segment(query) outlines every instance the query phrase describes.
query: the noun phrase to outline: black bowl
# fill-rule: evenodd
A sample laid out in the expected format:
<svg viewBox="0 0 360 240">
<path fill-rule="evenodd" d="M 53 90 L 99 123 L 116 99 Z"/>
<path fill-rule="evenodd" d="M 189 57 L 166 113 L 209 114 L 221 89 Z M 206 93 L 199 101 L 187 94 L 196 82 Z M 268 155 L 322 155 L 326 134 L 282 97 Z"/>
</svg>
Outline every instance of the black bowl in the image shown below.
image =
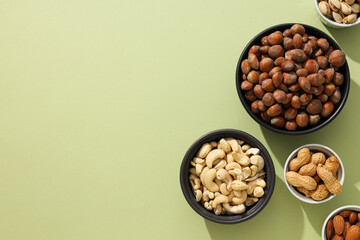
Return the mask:
<svg viewBox="0 0 360 240">
<path fill-rule="evenodd" d="M 265 208 L 271 197 L 275 186 L 275 169 L 271 158 L 265 147 L 255 138 L 247 133 L 238 130 L 230 129 L 221 129 L 208 133 L 201 137 L 193 143 L 186 153 L 181 164 L 180 175 L 180 180 L 181 188 L 185 198 L 191 207 L 201 216 L 213 222 L 225 224 L 233 224 L 247 221 L 255 216 Z M 222 138 L 226 138 L 229 137 L 242 140 L 252 146 L 260 149 L 260 154 L 263 158 L 265 162 L 264 170 L 266 174 L 265 179 L 267 185 L 264 190 L 265 194 L 261 197 L 257 203 L 250 207 L 247 207 L 244 213 L 236 215 L 217 215 L 212 211 L 207 210 L 201 203 L 196 201 L 193 189 L 189 181 L 189 175 L 190 163 L 197 153 L 203 144 L 212 141 L 218 141 Z"/>
<path fill-rule="evenodd" d="M 241 62 L 247 58 L 250 48 L 254 45 L 261 45 L 261 38 L 270 34 L 276 31 L 283 31 L 291 27 L 295 23 L 287 23 L 270 27 L 266 29 L 254 37 L 247 45 L 243 51 L 239 59 L 236 72 L 236 85 L 238 94 L 241 101 L 244 107 L 250 116 L 257 122 L 262 126 L 268 129 L 278 133 L 284 134 L 297 135 L 310 133 L 320 129 L 325 126 L 333 120 L 340 112 L 344 106 L 347 99 L 349 93 L 350 83 L 350 76 L 349 69 L 347 61 L 345 63 L 338 71 L 344 75 L 344 82 L 339 89 L 341 93 L 342 97 L 339 103 L 335 105 L 334 111 L 330 117 L 326 118 L 322 118 L 320 123 L 315 126 L 309 126 L 305 128 L 294 131 L 290 131 L 285 129 L 281 129 L 277 128 L 266 122 L 261 119 L 260 115 L 254 114 L 251 110 L 251 103 L 247 101 L 241 88 L 242 76 L 241 66 Z M 305 29 L 307 34 L 312 35 L 319 38 L 326 38 L 330 44 L 333 48 L 341 50 L 339 46 L 332 38 L 322 31 L 314 27 L 305 24 L 301 24 Z"/>
</svg>

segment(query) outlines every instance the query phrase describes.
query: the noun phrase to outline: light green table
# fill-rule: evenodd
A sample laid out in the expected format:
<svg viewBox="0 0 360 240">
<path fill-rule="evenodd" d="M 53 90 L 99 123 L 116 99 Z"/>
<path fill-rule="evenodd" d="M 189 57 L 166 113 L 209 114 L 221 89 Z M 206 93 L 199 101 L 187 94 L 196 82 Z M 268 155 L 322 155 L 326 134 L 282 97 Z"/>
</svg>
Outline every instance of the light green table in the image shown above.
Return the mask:
<svg viewBox="0 0 360 240">
<path fill-rule="evenodd" d="M 312 0 L 302 1 L 231 1 L 115 0 L 34 0 L 30 1 L 0 0 L 0 9 L 0 240 L 95 240 L 136 239 L 318 239 L 324 218 L 334 209 L 345 204 L 360 204 L 359 150 L 360 116 L 359 91 L 360 77 L 360 27 L 338 30 L 328 29 L 321 24 Z M 279 135 L 263 129 L 248 116 L 238 98 L 235 87 L 235 70 L 239 55 L 249 40 L 264 28 L 284 22 L 299 22 L 315 26 L 332 35 L 346 53 L 351 73 L 351 90 L 346 106 L 336 120 L 323 129 L 311 135 L 292 137 Z M 189 146 L 202 134 L 218 128 L 237 128 L 252 134 L 265 144 L 272 156 L 277 172 L 276 187 L 270 203 L 257 217 L 245 223 L 228 226 L 205 221 L 191 209 L 183 197 L 179 183 L 179 168 L 184 154 Z M 345 183 L 342 194 L 322 205 L 309 205 L 296 200 L 285 187 L 283 176 L 283 165 L 287 156 L 294 148 L 307 143 L 321 143 L 333 148 L 343 160 L 346 172 Z"/>
</svg>

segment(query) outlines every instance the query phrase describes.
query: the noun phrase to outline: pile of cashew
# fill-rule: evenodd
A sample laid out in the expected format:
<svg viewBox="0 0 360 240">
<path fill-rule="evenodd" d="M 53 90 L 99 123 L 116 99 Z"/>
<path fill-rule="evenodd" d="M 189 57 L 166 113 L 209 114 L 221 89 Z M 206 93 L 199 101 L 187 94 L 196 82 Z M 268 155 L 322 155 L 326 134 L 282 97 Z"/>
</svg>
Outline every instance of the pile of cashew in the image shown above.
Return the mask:
<svg viewBox="0 0 360 240">
<path fill-rule="evenodd" d="M 196 201 L 202 203 L 206 209 L 213 210 L 216 215 L 225 214 L 231 215 L 243 213 L 246 208 L 256 203 L 264 194 L 264 188 L 267 186 L 264 180 L 265 174 L 264 169 L 264 159 L 259 155 L 261 151 L 257 148 L 253 148 L 249 145 L 239 140 L 231 138 L 224 138 L 217 142 L 204 143 L 198 152 L 196 157 L 191 161 L 191 165 L 189 179 L 195 194 Z"/>
</svg>

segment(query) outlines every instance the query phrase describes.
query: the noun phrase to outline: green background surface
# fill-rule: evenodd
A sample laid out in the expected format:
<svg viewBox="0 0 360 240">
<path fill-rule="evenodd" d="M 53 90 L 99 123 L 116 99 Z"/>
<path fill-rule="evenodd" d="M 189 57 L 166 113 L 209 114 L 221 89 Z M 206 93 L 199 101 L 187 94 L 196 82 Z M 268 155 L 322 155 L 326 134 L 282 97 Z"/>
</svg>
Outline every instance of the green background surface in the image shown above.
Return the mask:
<svg viewBox="0 0 360 240">
<path fill-rule="evenodd" d="M 328 29 L 321 23 L 312 0 L 300 1 L 230 1 L 119 0 L 34 0 L 30 1 L 0 0 L 0 240 L 184 239 L 320 239 L 323 220 L 332 210 L 343 205 L 360 203 L 359 151 L 360 113 L 359 97 L 360 71 L 360 27 L 340 30 Z M 312 25 L 330 34 L 346 52 L 351 74 L 351 90 L 346 106 L 338 117 L 328 126 L 313 134 L 302 136 L 284 136 L 263 129 L 247 115 L 238 98 L 235 87 L 235 70 L 239 55 L 250 39 L 262 30 L 273 25 L 287 22 L 297 22 Z M 233 128 L 243 130 L 257 137 L 268 149 L 273 159 L 277 174 L 275 191 L 267 207 L 252 220 L 236 225 L 221 225 L 204 220 L 189 207 L 182 194 L 179 182 L 179 169 L 183 156 L 190 145 L 203 134 L 219 128 Z M 283 165 L 289 153 L 301 144 L 320 143 L 335 149 L 344 162 L 346 174 L 343 192 L 331 201 L 320 205 L 310 205 L 295 199 L 286 188 L 283 177 Z"/>
</svg>

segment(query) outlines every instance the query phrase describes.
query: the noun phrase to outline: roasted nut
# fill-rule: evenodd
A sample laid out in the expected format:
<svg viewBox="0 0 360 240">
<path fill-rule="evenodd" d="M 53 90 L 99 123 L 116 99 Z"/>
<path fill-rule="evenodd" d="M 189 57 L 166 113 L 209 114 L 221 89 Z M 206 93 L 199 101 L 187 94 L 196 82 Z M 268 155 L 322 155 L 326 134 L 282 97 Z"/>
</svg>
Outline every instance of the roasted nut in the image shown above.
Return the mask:
<svg viewBox="0 0 360 240">
<path fill-rule="evenodd" d="M 281 43 L 282 43 L 283 39 L 283 36 L 280 34 L 275 32 L 275 33 L 270 34 L 267 39 L 268 39 L 269 44 L 272 45 L 277 45 Z M 264 43 L 263 45 L 265 45 Z"/>
<path fill-rule="evenodd" d="M 318 99 L 313 99 L 308 105 L 306 110 L 307 110 L 308 113 L 313 115 L 321 113 L 322 109 L 322 104 L 320 100 Z"/>
<path fill-rule="evenodd" d="M 304 35 L 305 31 L 305 29 L 302 25 L 298 24 L 294 24 L 290 29 L 290 32 L 292 35 L 293 36 L 297 33 L 301 35 L 301 36 Z"/>
<path fill-rule="evenodd" d="M 318 47 L 317 43 L 315 39 L 311 39 L 313 40 L 309 40 L 307 44 L 311 45 L 309 46 L 314 50 L 312 51 L 316 51 L 318 48 Z"/>
<path fill-rule="evenodd" d="M 327 95 L 323 93 L 324 94 L 319 95 L 317 98 L 323 103 L 327 102 L 329 97 L 327 96 L 329 95 Z"/>
<path fill-rule="evenodd" d="M 251 70 L 251 68 L 247 59 L 245 60 L 241 63 L 241 69 L 244 74 L 248 74 Z"/>
<path fill-rule="evenodd" d="M 275 85 L 275 87 L 281 86 L 280 85 L 283 81 L 283 74 L 280 72 L 276 72 L 272 77 L 273 84 Z"/>
<path fill-rule="evenodd" d="M 272 81 L 272 79 L 267 79 L 263 81 L 262 84 L 262 88 L 266 91 L 274 91 L 275 89 L 275 87 Z"/>
<path fill-rule="evenodd" d="M 245 80 L 245 82 L 244 80 L 241 84 L 241 89 L 245 91 L 248 91 L 252 89 L 253 88 L 253 84 L 250 82 Z"/>
<path fill-rule="evenodd" d="M 338 23 L 342 23 L 343 21 L 343 16 L 341 12 L 337 12 L 333 11 L 332 14 L 333 19 Z"/>
<path fill-rule="evenodd" d="M 300 112 L 296 117 L 296 122 L 299 127 L 306 127 L 308 125 L 309 121 L 309 116 L 304 112 Z"/>
<path fill-rule="evenodd" d="M 329 61 L 332 66 L 336 67 L 340 67 L 344 65 L 345 63 L 345 53 L 340 50 L 335 50 L 330 54 L 329 59 Z"/>
<path fill-rule="evenodd" d="M 260 70 L 263 72 L 268 72 L 274 67 L 274 63 L 272 59 L 270 58 L 265 58 L 261 60 L 260 63 Z"/>
<path fill-rule="evenodd" d="M 259 78 L 260 74 L 258 71 L 254 70 L 252 70 L 247 76 L 247 80 L 252 83 L 255 84 L 259 82 Z"/>
<path fill-rule="evenodd" d="M 267 54 L 268 52 L 269 46 L 261 46 L 259 50 L 261 54 Z"/>
<path fill-rule="evenodd" d="M 300 90 L 300 86 L 299 83 L 295 83 L 291 85 L 289 85 L 288 90 L 293 91 L 291 92 L 296 92 Z"/>
<path fill-rule="evenodd" d="M 305 68 L 301 68 L 297 70 L 296 73 L 298 77 L 307 77 L 309 73 Z"/>
<path fill-rule="evenodd" d="M 256 84 L 258 85 L 255 85 L 254 89 L 254 93 L 256 97 L 261 99 L 264 95 L 265 93 L 265 92 L 261 85 L 260 84 Z"/>
<path fill-rule="evenodd" d="M 263 80 L 270 78 L 269 73 L 265 72 L 264 72 L 260 74 L 259 79 L 259 84 L 261 84 Z"/>
<path fill-rule="evenodd" d="M 332 96 L 331 96 L 329 100 L 334 104 L 336 104 L 340 102 L 341 98 L 341 92 L 338 90 L 336 90 Z"/>
<path fill-rule="evenodd" d="M 252 53 L 249 53 L 248 60 L 248 62 L 251 68 L 254 69 L 258 69 L 259 67 L 259 61 L 256 55 Z"/>
<path fill-rule="evenodd" d="M 281 69 L 282 68 L 277 66 L 275 67 L 269 71 L 269 75 L 271 79 L 275 73 L 278 72 L 282 73 Z"/>
<path fill-rule="evenodd" d="M 303 44 L 302 36 L 300 34 L 296 33 L 293 38 L 292 40 L 292 44 L 294 48 L 301 49 Z"/>
<path fill-rule="evenodd" d="M 329 102 L 327 102 L 323 105 L 321 113 L 319 114 L 323 117 L 329 117 L 333 111 L 334 110 L 334 106 L 333 103 Z"/>
<path fill-rule="evenodd" d="M 274 117 L 280 114 L 282 110 L 282 108 L 280 104 L 274 104 L 273 106 L 269 107 L 269 109 L 267 111 L 268 116 L 273 117 Z"/>
<path fill-rule="evenodd" d="M 274 62 L 275 66 L 279 66 L 280 67 L 285 60 L 285 58 L 283 57 L 279 57 L 275 59 Z"/>
<path fill-rule="evenodd" d="M 270 122 L 270 123 L 276 127 L 281 128 L 283 128 L 285 124 L 285 118 L 281 116 L 275 116 L 277 117 L 273 117 Z"/>
<path fill-rule="evenodd" d="M 295 67 L 295 63 L 291 60 L 286 60 L 288 61 L 284 61 L 281 65 L 281 69 L 285 72 L 291 72 Z"/>
<path fill-rule="evenodd" d="M 301 88 L 306 92 L 310 92 L 311 88 L 311 84 L 309 80 L 305 77 L 300 77 L 298 81 Z"/>
<path fill-rule="evenodd" d="M 305 106 L 309 104 L 312 99 L 312 95 L 311 94 L 307 94 L 305 93 L 300 96 L 301 105 Z"/>
<path fill-rule="evenodd" d="M 319 56 L 323 55 L 323 52 L 321 48 L 316 49 L 318 50 L 313 51 L 312 58 L 317 58 L 315 57 Z"/>
<path fill-rule="evenodd" d="M 295 118 L 297 116 L 298 112 L 298 110 L 291 107 L 285 110 L 285 114 L 284 115 L 286 120 L 290 120 Z"/>
<path fill-rule="evenodd" d="M 262 99 L 262 100 L 264 104 L 264 105 L 268 107 L 272 105 L 276 102 L 274 96 L 273 98 L 273 94 L 271 93 L 265 93 Z"/>
<path fill-rule="evenodd" d="M 343 18 L 343 23 L 348 24 L 354 23 L 357 19 L 357 14 L 351 14 Z"/>
<path fill-rule="evenodd" d="M 292 51 L 291 49 L 290 56 L 291 60 L 293 60 L 293 61 L 298 63 L 300 62 L 304 62 L 307 58 L 307 57 L 303 50 L 301 49 L 293 49 Z"/>
<path fill-rule="evenodd" d="M 288 51 L 289 50 L 293 49 L 292 40 L 292 38 L 287 37 L 286 36 L 283 40 L 284 49 Z"/>
<path fill-rule="evenodd" d="M 293 72 L 289 72 L 291 73 L 283 73 L 283 79 L 284 77 L 283 81 L 286 85 L 290 85 L 295 83 L 297 80 L 297 75 Z"/>
<path fill-rule="evenodd" d="M 340 73 L 336 72 L 335 74 L 335 78 L 333 79 L 333 83 L 337 86 L 339 86 L 343 84 L 344 80 L 344 76 Z"/>
<path fill-rule="evenodd" d="M 307 43 L 305 45 L 304 43 L 303 49 L 304 53 L 308 56 L 312 56 L 311 55 L 313 52 L 313 50 L 311 46 Z"/>
<path fill-rule="evenodd" d="M 320 115 L 310 115 L 309 120 L 309 124 L 313 126 L 318 124 L 320 121 Z"/>
<path fill-rule="evenodd" d="M 310 89 L 310 93 L 315 94 L 317 96 L 321 95 L 322 94 L 324 90 L 324 86 L 322 85 L 321 85 L 317 87 L 313 87 Z"/>
<path fill-rule="evenodd" d="M 315 73 L 317 73 L 319 69 L 319 65 L 318 64 L 315 60 L 311 59 L 310 59 L 306 61 L 305 68 L 310 74 Z"/>
<path fill-rule="evenodd" d="M 285 31 L 284 29 L 283 36 L 286 37 L 292 37 L 292 35 L 290 29 L 286 29 Z"/>
<path fill-rule="evenodd" d="M 286 95 L 287 97 L 285 101 L 283 103 L 285 108 L 287 108 L 291 107 L 291 100 L 293 96 L 293 94 L 291 93 L 287 93 Z M 288 106 L 285 106 L 286 105 Z"/>
<path fill-rule="evenodd" d="M 328 41 L 324 38 L 319 38 L 317 41 L 317 45 L 324 51 L 322 52 L 326 52 L 328 50 L 329 46 L 329 45 Z"/>
<path fill-rule="evenodd" d="M 255 101 L 251 103 L 251 108 L 252 112 L 256 114 L 260 113 L 260 110 L 258 108 L 258 102 L 259 100 Z"/>
<path fill-rule="evenodd" d="M 264 101 L 260 100 L 259 101 L 257 104 L 258 109 L 262 112 L 267 110 L 267 108 L 263 102 Z"/>
<path fill-rule="evenodd" d="M 279 103 L 283 103 L 287 100 L 287 96 L 285 92 L 281 90 L 275 90 L 273 94 L 274 99 Z"/>
<path fill-rule="evenodd" d="M 333 51 L 334 50 L 332 46 L 329 47 L 329 48 L 324 54 L 324 55 L 327 59 Z"/>
<path fill-rule="evenodd" d="M 269 45 L 268 36 L 264 36 L 263 38 L 262 36 L 261 43 L 262 45 L 267 46 Z"/>
<path fill-rule="evenodd" d="M 325 94 L 330 97 L 331 96 L 333 95 L 336 90 L 336 88 L 335 84 L 331 82 L 332 83 L 325 84 L 324 93 Z"/>
<path fill-rule="evenodd" d="M 341 10 L 344 15 L 348 15 L 351 14 L 352 10 L 350 6 L 350 5 L 345 2 L 341 2 Z"/>
<path fill-rule="evenodd" d="M 301 102 L 299 96 L 296 96 L 296 95 L 292 97 L 291 102 L 291 106 L 296 109 L 299 109 L 301 106 Z"/>
<path fill-rule="evenodd" d="M 278 87 L 278 89 L 282 90 L 287 93 L 288 91 L 288 90 L 287 86 L 283 83 L 281 83 Z"/>
<path fill-rule="evenodd" d="M 271 117 L 269 115 L 268 117 L 267 111 L 264 111 L 263 113 L 262 111 L 260 115 L 262 119 L 266 122 L 270 122 L 271 121 Z"/>
<path fill-rule="evenodd" d="M 297 125 L 295 121 L 296 120 L 289 120 L 291 121 L 287 121 L 285 125 L 285 128 L 290 131 L 295 131 L 297 129 Z"/>
<path fill-rule="evenodd" d="M 324 16 L 329 17 L 331 13 L 331 10 L 329 5 L 327 1 L 323 1 L 319 2 L 318 6 L 320 11 Z"/>
<path fill-rule="evenodd" d="M 312 86 L 319 86 L 325 83 L 325 78 L 319 74 L 318 73 L 314 73 L 312 74 L 311 74 L 307 76 L 307 80 L 311 83 Z"/>
<path fill-rule="evenodd" d="M 261 58 L 260 46 L 258 45 L 254 45 L 250 48 L 249 53 L 249 54 L 251 53 L 256 55 L 257 59 Z"/>
<path fill-rule="evenodd" d="M 317 56 L 319 57 L 315 57 L 317 58 L 315 59 L 318 64 L 319 68 L 324 69 L 326 69 L 328 65 L 328 59 L 326 57 L 322 56 Z"/>
<path fill-rule="evenodd" d="M 274 45 L 269 48 L 268 53 L 271 58 L 275 59 L 284 55 L 284 48 L 282 46 L 278 45 Z"/>
</svg>

